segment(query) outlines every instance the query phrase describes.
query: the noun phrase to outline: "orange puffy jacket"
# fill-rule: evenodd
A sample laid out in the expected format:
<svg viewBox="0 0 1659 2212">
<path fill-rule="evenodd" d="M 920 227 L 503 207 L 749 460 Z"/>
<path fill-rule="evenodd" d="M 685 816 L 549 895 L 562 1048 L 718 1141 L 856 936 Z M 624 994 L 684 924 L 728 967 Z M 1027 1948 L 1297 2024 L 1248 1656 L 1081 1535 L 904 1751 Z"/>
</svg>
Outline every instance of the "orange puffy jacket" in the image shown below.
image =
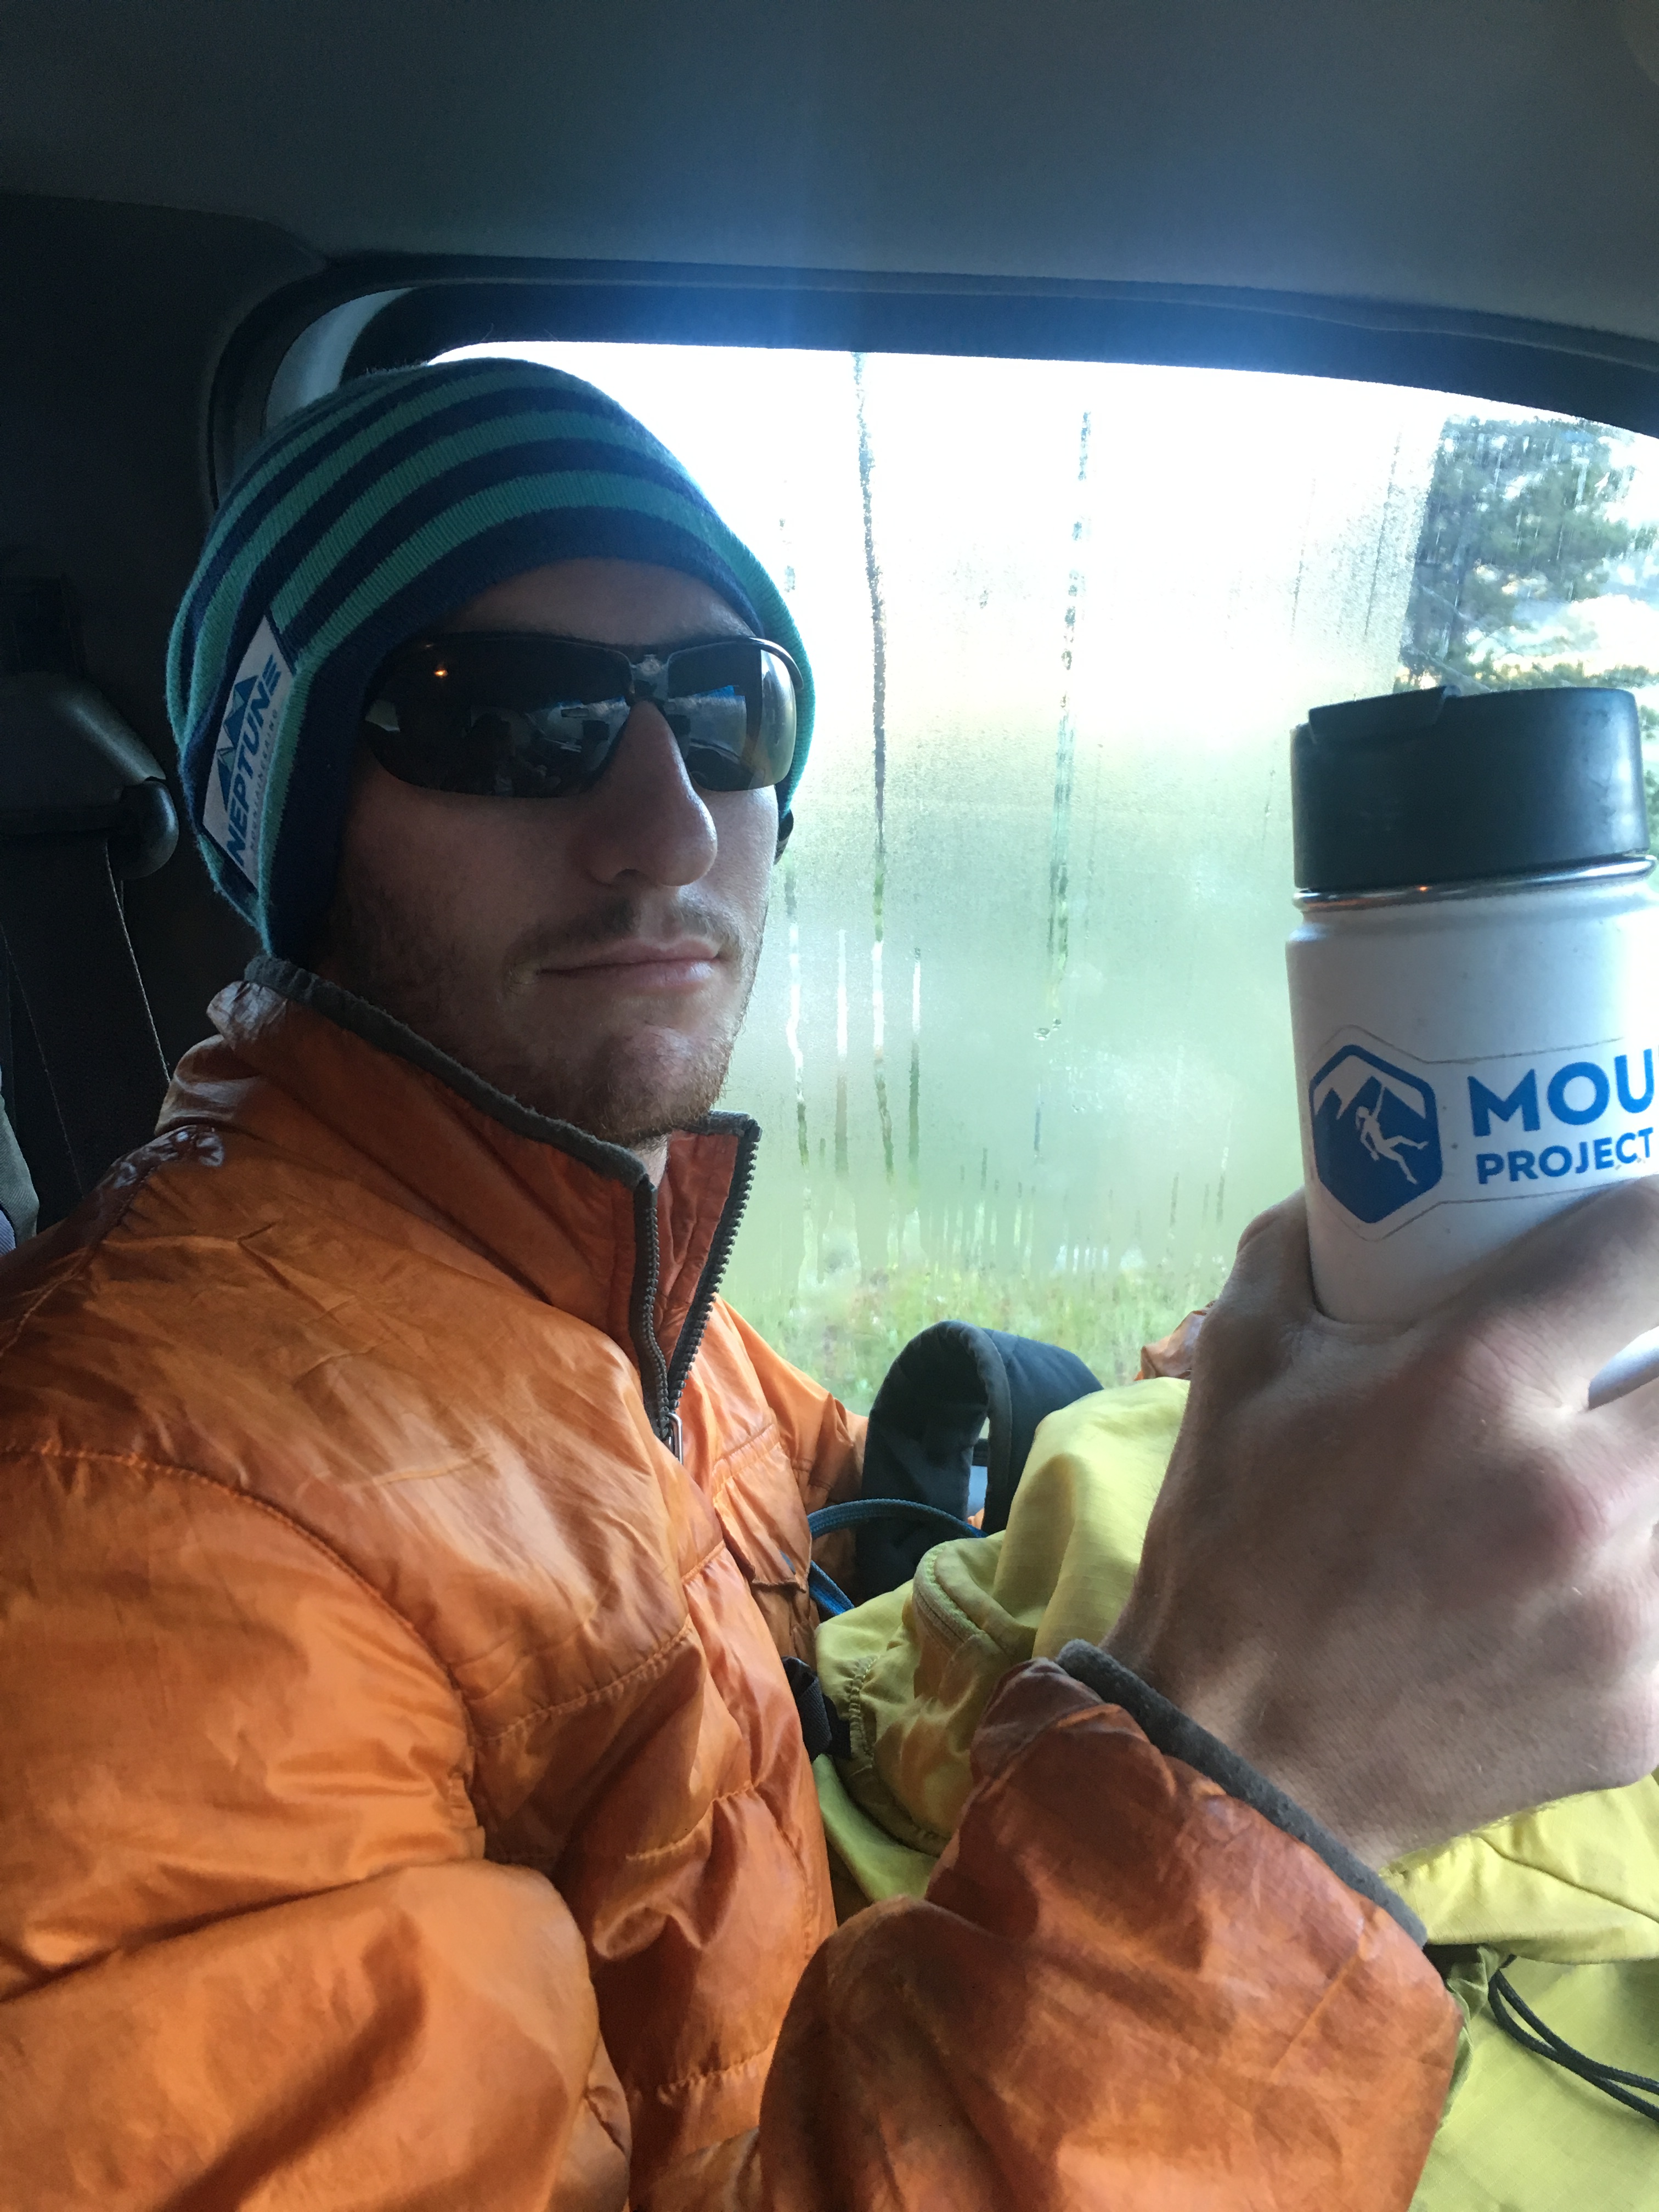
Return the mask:
<svg viewBox="0 0 1659 2212">
<path fill-rule="evenodd" d="M 676 1140 L 659 1194 L 629 1157 L 529 1115 L 343 994 L 269 963 L 215 1003 L 217 1035 L 182 1063 L 155 1141 L 0 1273 L 0 2197 L 17 2212 L 586 2208 L 981 2208 L 1405 2206 L 1439 2117 L 1456 2014 L 1411 1937 L 1271 1821 L 1152 1746 L 1126 1715 L 1050 1664 L 1012 1676 L 980 1731 L 977 1787 L 926 1900 L 893 1900 L 836 1926 L 812 1778 L 778 1651 L 811 1650 L 807 1508 L 857 1486 L 860 1425 L 758 1340 L 714 1295 L 757 1133 L 734 1116 Z"/>
</svg>

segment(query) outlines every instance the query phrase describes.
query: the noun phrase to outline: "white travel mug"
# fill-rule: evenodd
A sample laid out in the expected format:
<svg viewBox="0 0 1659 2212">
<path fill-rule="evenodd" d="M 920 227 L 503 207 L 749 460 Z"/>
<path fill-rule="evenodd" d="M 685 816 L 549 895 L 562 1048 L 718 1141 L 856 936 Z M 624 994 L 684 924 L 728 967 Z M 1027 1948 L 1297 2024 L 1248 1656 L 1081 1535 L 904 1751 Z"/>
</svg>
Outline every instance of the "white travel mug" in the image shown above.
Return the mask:
<svg viewBox="0 0 1659 2212">
<path fill-rule="evenodd" d="M 1546 1216 L 1605 1183 L 1659 1172 L 1659 901 L 1651 882 L 1638 725 L 1628 692 L 1576 687 L 1462 696 L 1445 690 L 1415 690 L 1315 709 L 1293 739 L 1291 784 L 1299 924 L 1287 949 L 1315 1288 L 1322 1309 L 1344 1320 L 1412 1320 L 1454 1291 L 1492 1251 Z M 1659 1330 L 1628 1346 L 1591 1386 L 1595 1403 L 1659 1371 Z"/>
</svg>

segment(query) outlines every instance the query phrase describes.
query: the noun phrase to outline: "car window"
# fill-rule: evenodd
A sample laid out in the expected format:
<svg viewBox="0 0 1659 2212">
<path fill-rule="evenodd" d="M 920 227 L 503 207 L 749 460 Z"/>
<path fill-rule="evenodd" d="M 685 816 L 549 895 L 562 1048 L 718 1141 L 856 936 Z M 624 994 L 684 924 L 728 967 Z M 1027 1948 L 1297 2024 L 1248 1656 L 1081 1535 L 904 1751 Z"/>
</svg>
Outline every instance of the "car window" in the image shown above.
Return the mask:
<svg viewBox="0 0 1659 2212">
<path fill-rule="evenodd" d="M 1291 922 L 1288 732 L 1312 704 L 1419 683 L 1615 682 L 1638 690 L 1645 740 L 1659 729 L 1659 471 L 1652 440 L 1443 394 L 1263 374 L 1057 362 L 561 343 L 471 349 L 544 360 L 592 379 L 654 428 L 772 570 L 810 647 L 818 690 L 817 732 L 726 1102 L 756 1114 L 767 1133 L 750 1213 L 726 1284 L 732 1302 L 786 1354 L 861 1409 L 908 1337 L 950 1314 L 1069 1345 L 1107 1382 L 1133 1375 L 1141 1346 L 1216 1292 L 1243 1223 L 1301 1180 L 1281 944 Z"/>
</svg>

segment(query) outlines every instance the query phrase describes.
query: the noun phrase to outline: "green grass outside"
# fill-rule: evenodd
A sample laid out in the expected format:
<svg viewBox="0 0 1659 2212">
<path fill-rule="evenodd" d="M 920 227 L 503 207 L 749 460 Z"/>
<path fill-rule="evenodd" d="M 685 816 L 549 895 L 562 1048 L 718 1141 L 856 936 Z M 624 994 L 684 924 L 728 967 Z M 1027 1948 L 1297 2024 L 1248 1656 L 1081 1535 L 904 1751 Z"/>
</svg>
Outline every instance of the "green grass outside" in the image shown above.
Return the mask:
<svg viewBox="0 0 1659 2212">
<path fill-rule="evenodd" d="M 955 1318 L 1060 1345 L 1078 1353 L 1105 1385 L 1127 1381 L 1136 1373 L 1142 1346 L 1167 1334 L 1186 1314 L 1214 1297 L 1222 1279 L 1152 1269 L 1095 1277 L 1066 1273 L 1034 1278 L 921 1264 L 860 1276 L 849 1269 L 799 1291 L 789 1303 L 768 1310 L 744 1306 L 744 1316 L 783 1356 L 830 1389 L 854 1411 L 866 1412 L 889 1367 L 908 1340 L 936 1321 Z"/>
</svg>

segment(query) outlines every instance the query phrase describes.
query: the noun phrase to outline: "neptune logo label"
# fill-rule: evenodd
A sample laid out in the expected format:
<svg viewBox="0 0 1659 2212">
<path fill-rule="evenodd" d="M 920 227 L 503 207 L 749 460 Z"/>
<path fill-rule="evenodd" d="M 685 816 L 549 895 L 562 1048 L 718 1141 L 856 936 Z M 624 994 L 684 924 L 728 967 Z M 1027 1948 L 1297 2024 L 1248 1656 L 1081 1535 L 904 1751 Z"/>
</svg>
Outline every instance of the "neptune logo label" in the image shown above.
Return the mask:
<svg viewBox="0 0 1659 2212">
<path fill-rule="evenodd" d="M 1309 1088 L 1313 1151 L 1320 1182 L 1348 1212 L 1364 1223 L 1376 1224 L 1416 1201 L 1441 1182 L 1443 1167 L 1435 1093 L 1426 1083 L 1355 1044 L 1345 1046 L 1316 1073 Z"/>
<path fill-rule="evenodd" d="M 263 813 L 277 735 L 294 678 L 268 616 L 260 624 L 234 678 L 207 779 L 202 816 L 202 827 L 251 884 L 257 884 Z"/>
</svg>

